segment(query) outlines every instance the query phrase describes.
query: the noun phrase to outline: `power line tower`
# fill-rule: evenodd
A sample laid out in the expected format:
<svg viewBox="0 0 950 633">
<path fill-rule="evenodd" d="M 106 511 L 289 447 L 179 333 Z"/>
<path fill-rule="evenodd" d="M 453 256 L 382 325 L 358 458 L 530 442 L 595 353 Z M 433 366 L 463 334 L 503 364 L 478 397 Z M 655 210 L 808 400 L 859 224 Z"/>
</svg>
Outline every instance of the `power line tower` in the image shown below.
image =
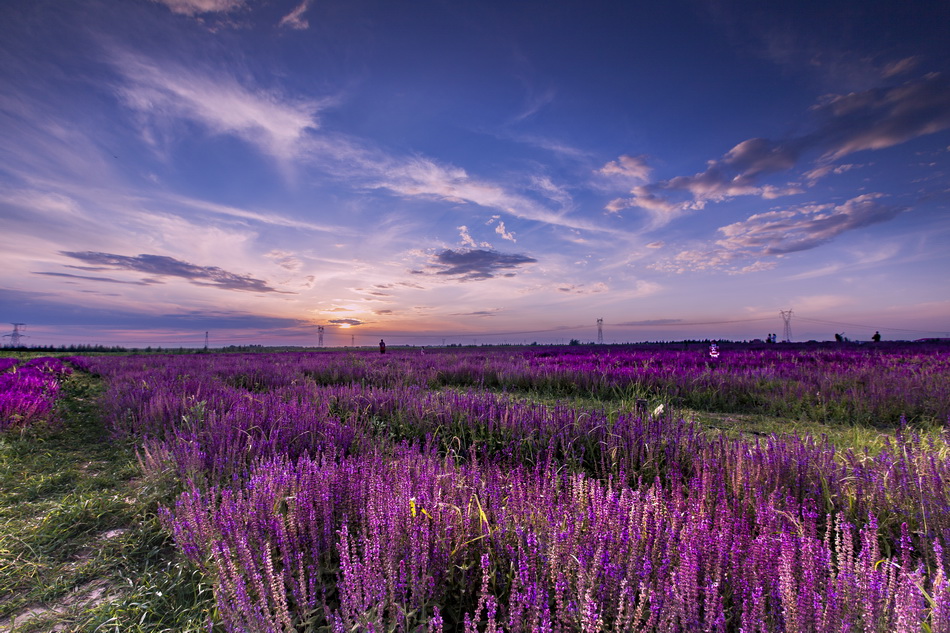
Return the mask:
<svg viewBox="0 0 950 633">
<path fill-rule="evenodd" d="M 209 333 L 207 330 L 205 333 L 204 346 L 204 350 L 208 350 L 209 344 Z"/>
<path fill-rule="evenodd" d="M 10 347 L 19 347 L 21 344 L 21 339 L 26 337 L 19 330 L 20 326 L 25 326 L 25 323 L 11 323 L 15 327 L 11 333 L 3 335 L 4 338 L 10 337 Z"/>
<path fill-rule="evenodd" d="M 782 310 L 780 311 L 784 324 L 784 331 L 783 338 L 784 342 L 791 342 L 792 335 L 791 326 L 792 310 L 790 309 L 786 311 Z"/>
<path fill-rule="evenodd" d="M 324 331 L 325 327 L 322 325 L 317 326 L 318 334 L 318 347 L 324 347 Z"/>
<path fill-rule="evenodd" d="M 597 344 L 604 344 L 603 335 L 603 318 L 599 318 L 596 320 L 598 333 L 597 338 Z"/>
</svg>

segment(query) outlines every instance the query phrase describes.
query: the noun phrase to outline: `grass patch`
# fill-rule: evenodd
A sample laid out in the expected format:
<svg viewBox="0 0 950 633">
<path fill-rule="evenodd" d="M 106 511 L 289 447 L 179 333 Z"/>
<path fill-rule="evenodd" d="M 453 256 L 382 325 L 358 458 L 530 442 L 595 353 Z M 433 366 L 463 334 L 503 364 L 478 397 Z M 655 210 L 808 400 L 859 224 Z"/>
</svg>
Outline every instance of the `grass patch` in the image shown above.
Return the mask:
<svg viewBox="0 0 950 633">
<path fill-rule="evenodd" d="M 870 455 L 876 454 L 883 448 L 885 438 L 894 439 L 896 432 L 859 424 L 826 424 L 821 422 L 802 420 L 792 420 L 760 414 L 731 414 L 689 410 L 681 410 L 677 412 L 686 419 L 694 421 L 711 432 L 719 432 L 728 436 L 749 439 L 758 436 L 766 436 L 770 435 L 826 438 L 835 447 L 842 450 L 851 449 L 857 452 L 862 452 L 866 449 Z"/>
<path fill-rule="evenodd" d="M 45 631 L 99 632 L 207 631 L 206 622 L 214 607 L 209 583 L 176 553 L 173 545 L 157 518 L 157 508 L 174 497 L 176 482 L 145 479 L 131 445 L 113 440 L 100 422 L 95 402 L 102 387 L 97 379 L 77 371 L 64 380 L 62 395 L 54 422 L 0 433 L 0 597 L 0 630 L 21 633 Z"/>
<path fill-rule="evenodd" d="M 598 398 L 587 396 L 560 398 L 537 392 L 503 392 L 495 389 L 494 393 L 507 395 L 517 401 L 539 403 L 547 406 L 566 405 L 582 410 L 602 410 L 612 415 L 627 414 L 638 414 L 637 400 L 642 399 L 646 407 L 644 411 L 649 416 L 658 406 L 663 405 L 663 414 L 695 422 L 710 433 L 721 433 L 729 437 L 750 440 L 769 435 L 825 438 L 840 451 L 850 449 L 860 453 L 867 451 L 869 455 L 876 455 L 884 446 L 887 439 L 893 440 L 897 434 L 897 429 L 854 423 L 825 422 L 805 419 L 795 419 L 755 413 L 727 413 L 689 408 L 670 404 L 666 398 L 652 396 L 631 397 L 619 392 L 608 398 Z M 913 424 L 913 428 L 923 436 L 940 433 L 942 429 L 939 425 L 925 424 Z"/>
</svg>

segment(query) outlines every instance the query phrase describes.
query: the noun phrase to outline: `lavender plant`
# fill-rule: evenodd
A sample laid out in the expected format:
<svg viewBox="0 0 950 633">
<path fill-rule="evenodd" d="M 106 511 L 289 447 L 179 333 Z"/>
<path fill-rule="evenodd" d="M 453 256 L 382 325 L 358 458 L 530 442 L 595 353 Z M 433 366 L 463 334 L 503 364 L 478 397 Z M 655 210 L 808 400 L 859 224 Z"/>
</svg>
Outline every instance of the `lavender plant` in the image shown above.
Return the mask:
<svg viewBox="0 0 950 633">
<path fill-rule="evenodd" d="M 838 449 L 819 437 L 770 436 L 752 441 L 704 434 L 696 425 L 672 415 L 532 403 L 482 388 L 503 385 L 547 392 L 598 393 L 615 388 L 722 398 L 722 406 L 736 406 L 744 384 L 752 397 L 796 407 L 795 383 L 826 388 L 829 402 L 846 411 L 857 394 L 876 394 L 879 381 L 892 380 L 936 397 L 928 411 L 946 412 L 946 355 L 818 351 L 748 351 L 731 365 L 709 366 L 679 353 L 537 354 L 477 352 L 375 357 L 348 353 L 90 359 L 89 367 L 110 382 L 102 406 L 115 432 L 141 438 L 146 466 L 176 469 L 187 489 L 162 517 L 182 551 L 213 580 L 222 624 L 230 631 L 895 631 L 948 631 L 950 604 L 946 549 L 950 534 L 948 431 L 923 434 L 906 424 L 875 454 Z M 867 411 L 905 410 L 916 395 L 897 405 L 882 394 Z M 469 389 L 433 390 L 446 384 Z"/>
<path fill-rule="evenodd" d="M 0 359 L 3 363 L 0 367 L 0 430 L 17 427 L 23 427 L 40 420 L 48 419 L 59 392 L 59 378 L 72 371 L 70 366 L 57 358 L 47 358 L 43 357 L 20 362 L 15 359 Z"/>
</svg>

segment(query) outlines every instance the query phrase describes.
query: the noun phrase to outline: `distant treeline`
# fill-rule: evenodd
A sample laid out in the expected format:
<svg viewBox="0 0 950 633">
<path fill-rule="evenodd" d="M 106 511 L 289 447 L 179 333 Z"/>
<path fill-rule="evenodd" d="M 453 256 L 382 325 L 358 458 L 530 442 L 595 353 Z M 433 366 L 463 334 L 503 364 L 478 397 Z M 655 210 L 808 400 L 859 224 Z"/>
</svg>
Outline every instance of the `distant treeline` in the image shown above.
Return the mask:
<svg viewBox="0 0 950 633">
<path fill-rule="evenodd" d="M 766 349 L 777 347 L 784 349 L 815 349 L 863 347 L 878 348 L 936 346 L 941 347 L 950 346 L 950 338 L 926 338 L 913 341 L 897 340 L 877 342 L 851 341 L 813 341 L 769 343 L 761 340 L 697 339 L 598 344 L 571 339 L 568 343 L 495 343 L 473 344 L 450 343 L 446 345 L 390 345 L 391 350 L 447 349 L 504 347 L 508 348 L 569 347 L 573 348 L 624 349 L 695 349 L 717 343 L 721 349 Z M 375 349 L 375 345 L 364 345 L 320 348 L 303 346 L 232 345 L 214 348 L 194 347 L 161 347 L 131 348 L 119 345 L 85 344 L 56 345 L 5 346 L 1 348 L 3 353 L 75 353 L 98 354 L 196 354 L 219 353 L 270 353 L 286 351 L 309 351 L 351 349 Z"/>
<path fill-rule="evenodd" d="M 107 346 L 99 344 L 95 345 L 89 344 L 71 344 L 69 345 L 46 345 L 48 346 L 38 345 L 4 346 L 3 350 L 9 352 L 85 352 L 110 353 L 126 353 L 131 350 L 122 346 Z"/>
</svg>

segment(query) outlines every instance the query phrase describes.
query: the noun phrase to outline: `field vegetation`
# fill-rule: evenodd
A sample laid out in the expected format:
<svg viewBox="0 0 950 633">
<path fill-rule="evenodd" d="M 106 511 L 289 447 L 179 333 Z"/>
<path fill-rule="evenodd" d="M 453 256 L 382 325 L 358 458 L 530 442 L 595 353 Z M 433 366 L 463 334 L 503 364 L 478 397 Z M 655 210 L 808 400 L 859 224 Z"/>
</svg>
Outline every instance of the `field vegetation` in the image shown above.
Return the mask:
<svg viewBox="0 0 950 633">
<path fill-rule="evenodd" d="M 722 346 L 719 359 L 698 346 L 493 348 L 226 354 L 148 354 L 0 360 L 0 596 L 0 628 L 15 631 L 420 631 L 950 631 L 950 435 L 950 349 L 934 345 L 818 346 Z"/>
</svg>

